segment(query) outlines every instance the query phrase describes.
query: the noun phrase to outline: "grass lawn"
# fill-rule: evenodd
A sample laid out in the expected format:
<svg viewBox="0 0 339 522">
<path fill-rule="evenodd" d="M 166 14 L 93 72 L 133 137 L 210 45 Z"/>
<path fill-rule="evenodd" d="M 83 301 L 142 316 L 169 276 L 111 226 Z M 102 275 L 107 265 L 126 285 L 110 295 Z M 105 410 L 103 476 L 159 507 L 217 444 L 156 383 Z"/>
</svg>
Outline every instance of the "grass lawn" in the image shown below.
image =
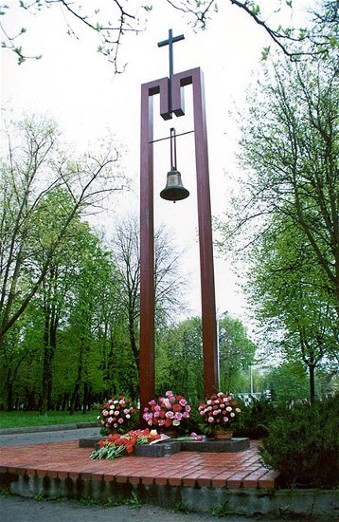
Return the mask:
<svg viewBox="0 0 339 522">
<path fill-rule="evenodd" d="M 33 426 L 51 425 L 88 422 L 96 422 L 99 413 L 96 411 L 91 411 L 84 414 L 81 412 L 76 412 L 72 415 L 67 412 L 57 412 L 51 411 L 44 414 L 37 412 L 0 412 L 0 429 Z"/>
</svg>

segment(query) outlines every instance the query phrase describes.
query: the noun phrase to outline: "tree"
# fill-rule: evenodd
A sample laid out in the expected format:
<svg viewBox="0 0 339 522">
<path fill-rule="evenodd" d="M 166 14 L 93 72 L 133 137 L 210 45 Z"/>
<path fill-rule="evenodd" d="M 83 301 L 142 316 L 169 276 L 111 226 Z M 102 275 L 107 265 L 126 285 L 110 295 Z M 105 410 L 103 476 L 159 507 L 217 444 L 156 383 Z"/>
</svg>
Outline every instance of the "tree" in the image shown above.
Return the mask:
<svg viewBox="0 0 339 522">
<path fill-rule="evenodd" d="M 237 379 L 241 371 L 248 370 L 255 354 L 256 346 L 248 337 L 245 327 L 239 319 L 233 319 L 227 312 L 218 320 L 219 332 L 219 354 L 220 376 L 220 389 L 228 392 L 236 390 L 237 384 Z"/>
<path fill-rule="evenodd" d="M 112 243 L 114 258 L 120 273 L 123 289 L 121 296 L 121 303 L 127 320 L 131 352 L 137 369 L 139 372 L 139 346 L 138 339 L 140 308 L 140 265 L 139 242 L 139 223 L 135 217 L 127 218 L 117 227 L 115 237 Z M 181 303 L 180 298 L 183 292 L 184 284 L 178 276 L 178 260 L 180 255 L 176 250 L 164 228 L 159 228 L 155 233 L 155 303 L 157 328 L 162 326 L 173 316 Z"/>
<path fill-rule="evenodd" d="M 339 45 L 338 28 L 338 5 L 337 0 L 325 0 L 319 1 L 316 7 L 312 9 L 310 1 L 311 21 L 307 27 L 281 27 L 282 10 L 294 11 L 292 0 L 279 0 L 271 1 L 268 8 L 264 1 L 244 0 L 228 0 L 230 7 L 234 6 L 247 14 L 260 28 L 264 30 L 275 45 L 286 55 L 293 59 L 299 59 L 306 56 L 327 56 L 337 50 Z M 88 6 L 83 7 L 83 3 L 66 0 L 35 0 L 28 2 L 19 0 L 16 7 L 35 14 L 43 9 L 58 6 L 62 8 L 66 21 L 67 31 L 70 36 L 78 37 L 77 27 L 84 26 L 98 37 L 98 51 L 108 58 L 113 64 L 116 73 L 124 71 L 119 62 L 119 49 L 124 35 L 132 33 L 137 34 L 147 22 L 147 16 L 152 10 L 152 3 L 146 4 L 136 1 L 132 6 L 125 1 L 117 0 L 112 0 L 108 12 L 101 8 Z M 194 26 L 206 27 L 211 12 L 218 12 L 217 0 L 165 0 L 170 6 L 191 18 Z M 1 25 L 3 36 L 2 46 L 16 53 L 19 65 L 29 58 L 39 59 L 41 55 L 30 57 L 26 55 L 22 45 L 22 39 L 27 30 L 26 26 L 19 28 L 12 34 L 6 30 L 4 21 Z M 0 14 L 5 15 L 9 10 L 9 5 L 2 3 Z M 270 48 L 266 47 L 263 52 L 263 58 L 267 57 Z"/>
<path fill-rule="evenodd" d="M 241 142 L 242 152 L 242 164 L 249 172 L 248 180 L 244 181 L 247 191 L 246 201 L 242 198 L 235 210 L 239 217 L 223 227 L 224 234 L 235 234 L 243 224 L 256 222 L 258 226 L 252 235 L 248 234 L 248 243 L 252 242 L 266 230 L 273 228 L 275 234 L 285 231 L 287 237 L 289 225 L 299 231 L 298 240 L 303 241 L 319 268 L 325 290 L 339 317 L 339 280 L 338 175 L 338 77 L 336 67 L 321 63 L 316 67 L 295 66 L 288 64 L 275 66 L 273 78 L 267 71 L 264 83 L 250 101 L 250 110 Z"/>
<path fill-rule="evenodd" d="M 158 390 L 173 389 L 185 394 L 194 400 L 201 400 L 204 394 L 203 383 L 203 358 L 201 317 L 190 317 L 176 326 L 169 327 L 160 333 L 157 345 L 156 358 L 157 373 L 156 378 L 156 385 Z M 226 312 L 219 320 L 219 354 L 220 376 L 220 390 L 227 392 L 235 391 L 242 371 L 247 369 L 254 357 L 255 345 L 248 337 L 244 326 L 240 320 L 233 318 Z"/>
<path fill-rule="evenodd" d="M 67 232 L 60 243 L 50 264 L 42 284 L 35 297 L 34 301 L 39 303 L 43 316 L 43 358 L 41 404 L 41 411 L 47 411 L 51 409 L 51 399 L 53 383 L 53 369 L 55 355 L 57 348 L 57 342 L 61 324 L 65 329 L 74 298 L 77 294 L 77 289 L 80 283 L 79 278 L 79 268 L 92 254 L 93 249 L 97 248 L 98 239 L 92 234 L 87 223 L 81 222 L 79 218 L 75 218 L 68 228 Z M 68 199 L 68 194 L 60 190 L 56 193 L 50 194 L 46 201 L 49 208 L 53 208 L 54 226 L 58 227 L 58 211 L 61 201 L 63 209 L 73 204 Z M 37 264 L 44 264 L 44 250 L 41 258 L 34 260 Z M 96 270 L 98 270 L 99 262 L 97 262 Z M 49 234 L 52 228 L 50 223 Z M 88 295 L 93 299 L 89 291 Z"/>
<path fill-rule="evenodd" d="M 96 157 L 90 153 L 78 160 L 71 159 L 58 145 L 58 133 L 55 123 L 39 117 L 30 117 L 11 127 L 7 132 L 8 146 L 8 153 L 1 163 L 0 198 L 0 350 L 4 337 L 24 312 L 44 280 L 60 245 L 73 221 L 94 206 L 98 207 L 105 196 L 116 190 L 121 190 L 121 175 L 114 170 L 119 156 L 109 143 Z M 68 197 L 66 206 L 59 200 L 58 220 L 53 215 L 55 207 L 49 206 L 48 201 L 52 194 L 56 197 L 60 189 L 64 190 Z M 28 272 L 34 276 L 28 285 L 27 276 Z M 35 265 L 35 259 L 43 260 Z"/>
<path fill-rule="evenodd" d="M 38 391 L 40 383 L 40 374 L 33 366 L 33 361 L 39 358 L 40 351 L 39 338 L 40 330 L 37 323 L 32 321 L 32 317 L 29 306 L 25 317 L 22 317 L 10 331 L 4 340 L 4 349 L 0 356 L 0 405 L 10 412 L 16 407 L 25 402 L 26 409 L 33 409 L 37 403 L 37 397 L 33 388 L 33 381 L 38 385 L 35 390 Z"/>
<path fill-rule="evenodd" d="M 112 296 L 112 286 L 116 291 L 116 299 L 119 290 L 114 283 L 114 277 L 116 272 L 109 253 L 101 248 L 97 237 L 88 235 L 82 238 L 82 254 L 76 266 L 77 277 L 72 287 L 73 297 L 69 314 L 69 327 L 67 335 L 69 345 L 73 347 L 74 359 L 74 366 L 73 383 L 70 401 L 70 412 L 73 413 L 80 405 L 84 411 L 90 406 L 90 394 L 100 380 L 100 389 L 103 384 L 102 359 L 102 352 L 101 347 L 103 339 L 97 335 L 101 331 L 102 312 L 102 304 L 106 302 L 107 295 Z M 115 371 L 113 366 L 110 371 Z"/>
<path fill-rule="evenodd" d="M 252 255 L 253 259 L 252 269 L 249 276 L 251 291 L 251 302 L 257 311 L 257 319 L 266 324 L 270 324 L 269 331 L 266 327 L 266 343 L 277 344 L 277 331 L 283 331 L 281 345 L 284 352 L 291 361 L 296 357 L 303 362 L 309 373 L 310 400 L 315 399 L 315 370 L 325 361 L 325 354 L 329 358 L 334 358 L 337 351 L 336 342 L 336 318 L 334 310 L 328 301 L 328 295 L 324 288 L 322 275 L 316 260 L 310 251 L 306 248 L 307 240 L 303 233 L 289 222 L 287 217 L 278 229 L 275 221 L 271 222 L 271 227 L 263 233 L 260 241 Z"/>
<path fill-rule="evenodd" d="M 307 399 L 308 393 L 307 375 L 306 374 L 304 365 L 300 361 L 294 360 L 282 363 L 278 366 L 271 369 L 265 377 L 266 387 L 271 390 L 272 396 L 272 400 L 279 403 L 288 403 L 292 401 L 303 401 Z"/>
<path fill-rule="evenodd" d="M 72 414 L 77 408 L 86 411 L 95 402 L 101 402 L 104 397 L 123 391 L 129 394 L 133 391 L 133 372 L 128 361 L 126 345 L 126 324 L 123 319 L 120 302 L 122 293 L 121 281 L 111 253 L 103 247 L 99 238 L 89 229 L 85 222 L 77 227 L 77 234 L 74 240 L 72 266 L 70 272 L 64 274 L 67 278 L 59 280 L 60 300 L 64 298 L 67 304 L 58 331 L 56 348 L 52 368 L 53 373 L 52 404 L 61 404 L 64 408 L 69 407 Z M 63 296 L 64 282 L 67 286 L 67 294 Z M 66 264 L 72 260 L 65 258 Z"/>
<path fill-rule="evenodd" d="M 250 100 L 250 112 L 242 133 L 242 163 L 251 173 L 246 183 L 248 197 L 244 199 L 244 187 L 242 187 L 242 201 L 235 207 L 236 217 L 233 232 L 245 225 L 248 250 L 244 246 L 247 258 L 252 260 L 249 275 L 252 301 L 256 306 L 256 318 L 263 321 L 272 320 L 271 331 L 276 338 L 282 331 L 284 350 L 298 350 L 303 362 L 308 366 L 310 378 L 310 397 L 314 398 L 314 370 L 324 356 L 331 357 L 337 353 L 339 314 L 339 179 L 338 148 L 339 144 L 338 109 L 338 79 L 336 62 L 295 65 L 289 63 L 276 63 L 272 75 L 267 68 L 264 82 Z M 222 227 L 226 236 L 230 231 L 229 224 Z"/>
<path fill-rule="evenodd" d="M 185 320 L 176 326 L 169 327 L 162 331 L 159 336 L 156 348 L 156 387 L 159 393 L 164 393 L 164 390 L 171 389 L 183 394 L 191 400 L 198 400 L 203 398 L 204 391 L 203 384 L 203 362 L 202 331 L 201 318 L 197 317 L 193 317 Z"/>
<path fill-rule="evenodd" d="M 81 407 L 86 410 L 98 394 L 107 394 L 124 388 L 124 372 L 130 375 L 129 366 L 123 358 L 123 341 L 126 346 L 126 337 L 119 332 L 123 330 L 120 302 L 121 288 L 120 279 L 110 253 L 102 249 L 99 238 L 93 233 L 87 223 L 77 218 L 73 220 L 57 250 L 41 285 L 24 312 L 5 336 L 3 353 L 0 359 L 0 371 L 4 385 L 0 393 L 7 408 L 11 410 L 17 401 L 26 409 L 39 409 L 44 412 L 61 406 L 65 409 L 71 404 L 72 408 Z M 60 208 L 68 206 L 67 193 L 60 190 L 48 196 L 47 200 L 54 222 L 45 223 L 47 238 L 58 223 Z M 27 286 L 35 276 L 35 269 L 44 263 L 44 250 L 36 248 L 36 257 L 31 256 L 31 266 L 26 272 L 26 282 Z M 81 340 L 85 331 L 90 340 L 87 346 Z"/>
<path fill-rule="evenodd" d="M 325 289 L 339 318 L 339 227 L 338 218 L 339 204 L 338 153 L 339 139 L 338 116 L 338 78 L 336 66 L 331 68 L 328 63 L 315 68 L 300 67 L 294 68 L 287 66 L 286 76 L 281 75 L 281 70 L 276 69 L 276 86 L 271 89 L 268 85 L 264 90 L 267 95 L 271 94 L 271 102 L 255 115 L 262 118 L 267 110 L 271 112 L 266 125 L 260 130 L 256 124 L 244 135 L 243 146 L 247 159 L 252 166 L 256 163 L 260 178 L 255 188 L 261 190 L 260 203 L 266 207 L 266 211 L 284 218 L 288 223 L 292 222 L 300 232 L 307 247 L 319 266 Z M 259 138 L 261 147 L 256 152 L 254 148 L 258 145 Z M 257 133 L 250 137 L 251 130 Z"/>
</svg>

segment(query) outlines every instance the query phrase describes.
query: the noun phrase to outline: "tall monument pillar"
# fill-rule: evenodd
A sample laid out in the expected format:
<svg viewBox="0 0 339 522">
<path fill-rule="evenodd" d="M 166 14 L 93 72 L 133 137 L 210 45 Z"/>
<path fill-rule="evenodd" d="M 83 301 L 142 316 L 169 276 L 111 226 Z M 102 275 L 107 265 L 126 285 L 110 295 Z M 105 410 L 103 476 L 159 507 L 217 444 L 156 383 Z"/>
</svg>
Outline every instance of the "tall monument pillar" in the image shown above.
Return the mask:
<svg viewBox="0 0 339 522">
<path fill-rule="evenodd" d="M 202 332 L 204 367 L 204 393 L 208 395 L 218 390 L 219 381 L 218 368 L 217 337 L 215 295 L 213 251 L 210 198 L 207 137 L 203 77 L 202 72 L 199 67 L 173 75 L 173 44 L 185 38 L 182 34 L 174 38 L 170 29 L 168 40 L 158 43 L 159 48 L 168 44 L 169 50 L 170 73 L 167 77 L 141 85 L 141 136 L 140 159 L 140 256 L 141 260 L 140 289 L 140 390 L 141 416 L 144 407 L 155 395 L 155 364 L 154 317 L 155 313 L 154 268 L 154 215 L 153 166 L 154 162 L 153 145 L 153 100 L 155 95 L 160 95 L 160 116 L 165 120 L 184 116 L 184 87 L 191 85 L 193 90 L 193 106 L 198 213 L 202 318 Z"/>
</svg>

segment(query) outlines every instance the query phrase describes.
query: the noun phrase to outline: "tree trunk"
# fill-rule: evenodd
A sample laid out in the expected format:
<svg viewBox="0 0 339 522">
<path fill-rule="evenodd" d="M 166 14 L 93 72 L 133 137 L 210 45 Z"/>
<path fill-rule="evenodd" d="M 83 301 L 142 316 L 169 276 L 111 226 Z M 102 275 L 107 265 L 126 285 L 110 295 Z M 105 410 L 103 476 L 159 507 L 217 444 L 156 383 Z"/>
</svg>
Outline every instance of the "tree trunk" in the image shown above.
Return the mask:
<svg viewBox="0 0 339 522">
<path fill-rule="evenodd" d="M 42 382 L 41 412 L 42 413 L 46 413 L 48 409 L 50 397 L 51 368 L 52 354 L 52 349 L 50 341 L 50 319 L 49 308 L 45 310 L 45 324 L 43 340 L 43 359 Z"/>
<path fill-rule="evenodd" d="M 309 375 L 310 393 L 310 402 L 313 403 L 315 399 L 315 366 L 312 364 L 310 364 L 309 367 Z"/>
<path fill-rule="evenodd" d="M 90 409 L 91 397 L 91 388 L 89 383 L 87 382 L 84 383 L 83 400 L 83 406 L 82 404 L 83 413 L 85 413 Z"/>
<path fill-rule="evenodd" d="M 83 369 L 83 352 L 84 348 L 82 343 L 80 347 L 80 351 L 79 355 L 78 364 L 77 376 L 72 395 L 70 403 L 70 415 L 74 414 L 75 411 L 81 384 Z"/>
<path fill-rule="evenodd" d="M 7 393 L 6 410 L 8 411 L 12 411 L 13 409 L 13 386 L 12 382 L 8 381 L 7 384 Z"/>
<path fill-rule="evenodd" d="M 14 394 L 14 385 L 17 373 L 22 361 L 23 361 L 24 357 L 20 358 L 16 365 L 14 369 L 8 365 L 7 378 L 6 388 L 7 392 L 7 403 L 6 405 L 7 411 L 12 411 L 14 408 L 13 400 Z"/>
<path fill-rule="evenodd" d="M 139 354 L 139 348 L 136 339 L 135 329 L 135 325 L 133 309 L 130 309 L 129 312 L 128 316 L 129 330 L 129 334 L 132 353 L 137 367 L 138 373 L 139 374 L 140 365 Z"/>
<path fill-rule="evenodd" d="M 54 304 L 49 304 L 47 299 L 51 296 L 46 295 L 47 302 L 44 307 L 45 321 L 44 336 L 43 340 L 44 346 L 43 369 L 42 376 L 42 395 L 41 412 L 46 413 L 51 407 L 51 398 L 53 374 L 52 373 L 52 366 L 56 349 L 57 339 L 58 316 Z"/>
</svg>

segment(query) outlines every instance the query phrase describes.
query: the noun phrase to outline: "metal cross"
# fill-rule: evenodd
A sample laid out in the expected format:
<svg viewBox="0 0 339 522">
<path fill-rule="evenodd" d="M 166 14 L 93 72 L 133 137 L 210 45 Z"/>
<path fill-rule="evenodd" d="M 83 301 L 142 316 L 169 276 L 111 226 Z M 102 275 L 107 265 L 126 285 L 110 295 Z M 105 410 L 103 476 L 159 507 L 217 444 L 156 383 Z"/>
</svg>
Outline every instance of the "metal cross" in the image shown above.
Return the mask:
<svg viewBox="0 0 339 522">
<path fill-rule="evenodd" d="M 169 76 L 170 80 L 172 80 L 173 74 L 173 45 L 174 43 L 184 39 L 185 38 L 183 34 L 175 37 L 173 37 L 173 34 L 172 29 L 169 29 L 169 35 L 168 39 L 158 43 L 158 47 L 162 47 L 168 45 L 169 47 Z"/>
</svg>

